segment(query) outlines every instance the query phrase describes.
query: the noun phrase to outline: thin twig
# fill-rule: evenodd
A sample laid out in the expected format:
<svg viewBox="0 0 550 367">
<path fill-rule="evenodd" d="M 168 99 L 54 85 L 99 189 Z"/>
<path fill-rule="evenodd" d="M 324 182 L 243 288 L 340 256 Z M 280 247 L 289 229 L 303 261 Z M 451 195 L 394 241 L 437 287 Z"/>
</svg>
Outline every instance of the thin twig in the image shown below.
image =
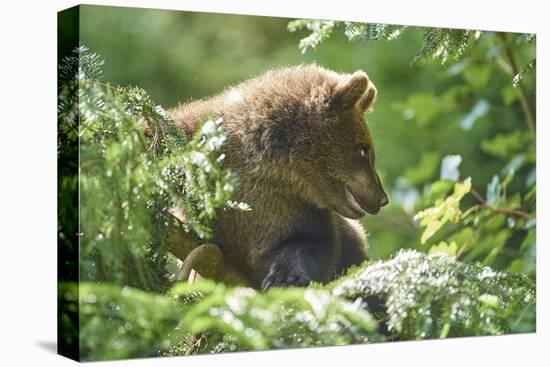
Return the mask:
<svg viewBox="0 0 550 367">
<path fill-rule="evenodd" d="M 487 208 L 494 212 L 484 219 L 482 223 L 478 225 L 476 229 L 468 239 L 467 238 L 457 251 L 454 258 L 459 258 L 465 250 L 469 244 L 480 232 L 483 227 L 493 218 L 496 213 L 503 213 L 521 217 L 524 218 L 531 218 L 532 215 L 523 211 L 513 208 L 509 208 L 495 207 L 487 204 L 485 199 L 476 189 L 472 187 L 470 193 L 478 200 L 480 204 L 474 206 L 466 211 L 468 212 L 476 210 L 480 208 Z"/>
<path fill-rule="evenodd" d="M 486 202 L 482 195 L 474 188 L 472 186 L 471 190 L 471 194 L 484 206 L 486 205 Z"/>
<path fill-rule="evenodd" d="M 533 111 L 530 105 L 522 80 L 517 80 L 517 88 L 520 100 L 521 105 L 525 116 L 526 122 L 534 137 L 536 137 L 536 124 Z M 507 41 L 506 33 L 502 32 L 498 32 L 497 34 L 502 43 L 509 65 L 512 69 L 514 75 L 518 75 L 520 72 L 516 62 L 515 58 L 509 45 Z"/>
<path fill-rule="evenodd" d="M 531 218 L 532 214 L 523 211 L 518 209 L 512 208 L 495 207 L 487 204 L 486 200 L 483 197 L 475 188 L 471 188 L 470 192 L 480 203 L 482 207 L 487 208 L 493 211 L 502 213 L 509 214 L 525 218 Z"/>
<path fill-rule="evenodd" d="M 96 84 L 110 89 L 118 92 L 119 90 L 118 88 L 113 86 L 109 84 L 104 83 L 97 81 L 91 81 Z"/>
<path fill-rule="evenodd" d="M 512 208 L 488 207 L 491 209 L 496 212 L 505 213 L 505 214 L 509 214 L 525 218 L 530 218 L 533 216 L 532 215 L 523 211 Z"/>
</svg>

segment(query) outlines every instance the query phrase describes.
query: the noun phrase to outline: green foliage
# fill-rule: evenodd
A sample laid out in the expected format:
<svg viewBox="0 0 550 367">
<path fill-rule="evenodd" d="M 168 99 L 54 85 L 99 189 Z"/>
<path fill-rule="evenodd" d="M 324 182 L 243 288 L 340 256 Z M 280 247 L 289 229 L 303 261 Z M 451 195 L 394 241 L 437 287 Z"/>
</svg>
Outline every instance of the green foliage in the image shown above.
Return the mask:
<svg viewBox="0 0 550 367">
<path fill-rule="evenodd" d="M 382 341 L 387 339 L 381 332 L 380 323 L 390 332 L 390 339 L 411 340 L 470 335 L 495 335 L 518 331 L 534 331 L 535 283 L 523 275 L 493 271 L 488 267 L 458 262 L 454 258 L 441 254 L 426 255 L 415 251 L 401 251 L 393 259 L 366 264 L 331 284 L 309 288 L 272 289 L 266 292 L 258 292 L 249 288 L 234 288 L 208 281 L 177 285 L 165 296 L 124 287 L 86 283 L 80 285 L 80 323 L 82 335 L 81 353 L 84 360 L 188 354 L 350 344 Z M 381 300 L 385 310 L 374 314 L 369 311 L 376 299 Z"/>
<path fill-rule="evenodd" d="M 80 346 L 81 358 L 86 361 L 91 361 L 101 359 L 115 359 L 150 356 L 158 356 L 170 347 L 172 338 L 181 334 L 177 327 L 182 313 L 179 306 L 171 301 L 168 297 L 127 287 L 122 288 L 112 285 L 98 285 L 91 283 L 81 283 L 79 291 L 80 319 Z"/>
<path fill-rule="evenodd" d="M 428 28 L 424 34 L 424 44 L 418 55 L 416 56 L 415 61 L 430 59 L 439 59 L 443 65 L 451 59 L 457 60 L 460 59 L 472 44 L 474 40 L 477 40 L 481 35 L 481 31 L 435 28 Z"/>
<path fill-rule="evenodd" d="M 86 46 L 80 46 L 78 49 L 74 50 L 63 58 L 58 66 L 58 77 L 61 85 L 66 86 L 73 83 L 74 81 L 87 79 L 96 81 L 101 79 L 103 72 L 102 68 L 105 63 L 97 53 L 91 52 L 89 50 Z"/>
<path fill-rule="evenodd" d="M 421 238 L 421 243 L 424 244 L 440 229 L 448 222 L 458 222 L 461 218 L 462 213 L 459 206 L 461 199 L 471 190 L 471 179 L 469 178 L 461 182 L 455 183 L 453 193 L 444 199 L 437 199 L 434 206 L 426 209 L 418 213 L 415 218 L 420 221 L 420 225 L 426 227 Z"/>
<path fill-rule="evenodd" d="M 175 286 L 171 293 L 177 297 L 186 299 L 197 292 L 201 294 L 201 298 L 185 316 L 181 322 L 192 334 L 208 333 L 211 337 L 215 333 L 228 333 L 234 340 L 235 347 L 239 350 L 255 350 L 310 346 L 343 345 L 381 340 L 377 330 L 377 323 L 367 311 L 361 308 L 359 303 L 353 303 L 332 296 L 329 290 L 300 288 L 280 289 L 272 289 L 264 293 L 257 292 L 249 288 L 229 288 L 223 285 L 206 282 L 201 282 L 192 285 L 188 284 Z M 224 342 L 223 334 L 218 334 L 220 344 Z"/>
<path fill-rule="evenodd" d="M 516 130 L 510 133 L 503 133 L 496 135 L 496 136 L 482 141 L 480 147 L 486 153 L 496 157 L 508 159 L 513 158 L 515 155 L 520 154 L 525 151 L 525 147 L 529 145 L 532 141 L 532 137 L 529 131 Z"/>
<path fill-rule="evenodd" d="M 408 246 L 416 247 L 433 254 L 443 253 L 470 261 L 477 261 L 503 269 L 524 272 L 534 277 L 535 265 L 535 173 L 534 116 L 531 105 L 534 101 L 534 81 L 523 78 L 535 70 L 534 48 L 535 36 L 437 28 L 422 29 L 422 44 L 413 60 L 413 66 L 420 61 L 428 68 L 430 60 L 436 60 L 448 68 L 437 74 L 440 81 L 432 89 L 413 88 L 410 92 L 393 103 L 394 110 L 399 112 L 409 129 L 415 129 L 410 138 L 421 140 L 420 159 L 413 165 L 405 166 L 394 187 L 393 198 L 407 213 L 416 212 L 414 226 L 419 225 L 423 230 L 421 235 L 410 236 Z M 394 40 L 405 35 L 405 27 L 372 24 L 344 23 L 346 37 L 350 40 Z M 465 181 L 454 183 L 460 176 L 459 166 L 461 162 L 471 177 Z M 443 156 L 440 179 L 434 176 L 438 161 Z M 386 245 L 396 237 L 376 235 Z M 366 224 L 375 231 L 379 220 L 374 218 Z M 456 324 L 454 319 L 443 331 L 446 336 Z M 415 71 L 409 70 L 411 80 L 420 80 Z M 465 134 L 452 128 L 456 121 Z M 475 187 L 486 187 L 483 197 Z M 382 135 L 387 128 L 379 128 Z M 459 157 L 453 164 L 451 157 Z M 334 23 L 333 28 L 337 28 L 341 23 Z M 494 299 L 480 296 L 482 300 Z M 424 246 L 418 247 L 416 240 Z M 459 334 L 467 331 L 461 328 Z"/>
<path fill-rule="evenodd" d="M 295 32 L 302 29 L 306 29 L 311 32 L 308 36 L 300 40 L 299 47 L 303 54 L 310 48 L 315 48 L 324 41 L 330 38 L 335 27 L 341 24 L 341 22 L 332 21 L 314 20 L 299 19 L 289 22 L 287 27 L 290 32 Z M 348 22 L 344 22 L 344 32 L 349 41 L 354 41 L 360 39 L 364 41 L 385 39 L 390 40 L 397 38 L 400 34 L 404 26 L 398 26 L 382 24 Z"/>
<path fill-rule="evenodd" d="M 349 41 L 361 40 L 365 41 L 374 40 L 392 40 L 397 38 L 405 27 L 406 26 L 399 26 L 387 24 L 367 23 L 348 22 L 344 22 L 344 32 Z"/>
<path fill-rule="evenodd" d="M 430 246 L 429 254 L 443 253 L 449 256 L 455 256 L 457 252 L 458 248 L 458 247 L 455 241 L 448 243 L 444 242 L 446 241 L 442 241 L 438 244 Z"/>
<path fill-rule="evenodd" d="M 414 218 L 424 229 L 419 239 L 421 244 L 431 245 L 433 252 L 441 251 L 505 268 L 522 268 L 528 272 L 533 272 L 534 241 L 526 241 L 531 245 L 522 245 L 534 230 L 535 161 L 534 138 L 534 119 L 530 101 L 534 94 L 527 95 L 523 77 L 535 68 L 536 60 L 531 56 L 522 68 L 518 67 L 516 48 L 534 44 L 536 36 L 437 28 L 427 28 L 422 31 L 422 46 L 412 62 L 437 60 L 449 66 L 442 78 L 455 84 L 442 93 L 435 91 L 416 91 L 394 104 L 394 108 L 401 113 L 404 119 L 412 121 L 417 129 L 430 129 L 429 134 L 436 135 L 445 116 L 459 121 L 459 126 L 464 130 L 473 130 L 475 124 L 489 116 L 494 104 L 488 91 L 497 66 L 509 75 L 508 83 L 496 90 L 507 109 L 519 102 L 526 125 L 511 127 L 482 139 L 477 144 L 481 151 L 499 160 L 500 170 L 483 172 L 488 175 L 486 199 L 473 188 L 472 193 L 477 203 L 466 202 L 464 212 L 460 208 L 459 203 L 470 190 L 471 180 L 467 190 L 456 190 L 448 196 L 449 184 L 448 179 L 457 180 L 459 176 L 458 166 L 464 159 L 461 155 L 449 155 L 442 159 L 441 181 L 434 181 L 435 162 L 442 155 L 437 152 L 423 152 L 420 161 L 404 170 L 397 182 L 396 197 L 407 212 L 412 212 L 411 203 L 419 210 Z M 387 25 L 344 22 L 345 34 L 349 40 L 393 40 L 401 36 L 405 28 Z M 332 30 L 341 24 L 332 22 L 331 32 L 317 39 L 327 42 Z M 461 158 L 453 169 L 449 165 L 449 159 L 454 156 Z M 295 21 L 306 29 L 314 21 Z M 518 182 L 518 172 L 526 176 L 524 185 Z M 463 84 L 457 84 L 456 76 L 462 77 Z M 480 185 L 476 173 L 474 184 Z M 421 193 L 417 186 L 424 186 Z M 463 105 L 470 106 L 466 112 Z M 311 46 L 319 46 L 320 41 Z M 473 147 L 477 142 L 469 142 Z M 524 267 L 527 262 L 533 265 Z M 516 192 L 510 195 L 510 189 Z"/>
<path fill-rule="evenodd" d="M 287 28 L 291 33 L 305 28 L 312 33 L 300 40 L 299 47 L 303 54 L 310 48 L 314 48 L 330 38 L 335 28 L 343 25 L 344 33 L 349 41 L 362 40 L 366 42 L 373 40 L 393 40 L 398 38 L 408 27 L 388 24 L 349 22 L 299 19 L 289 22 Z M 443 64 L 462 59 L 466 53 L 483 35 L 483 31 L 442 28 L 425 28 L 423 34 L 423 45 L 413 61 L 439 60 Z M 536 67 L 536 61 L 533 57 L 519 72 L 514 75 L 514 86 L 517 86 L 525 74 Z M 535 34 L 516 35 L 515 41 L 519 43 L 535 43 Z"/>
<path fill-rule="evenodd" d="M 360 300 L 373 295 L 383 296 L 388 316 L 387 321 L 388 330 L 397 334 L 399 339 L 410 340 L 459 336 L 484 335 L 497 335 L 513 331 L 519 314 L 535 302 L 535 284 L 524 275 L 511 273 L 499 273 L 487 267 L 459 262 L 453 257 L 439 253 L 428 255 L 413 251 L 401 250 L 392 260 L 375 262 L 371 265 L 357 271 L 350 277 L 339 280 L 333 290 L 336 295 Z"/>
<path fill-rule="evenodd" d="M 81 279 L 85 281 L 94 280 L 157 290 L 163 288 L 167 250 L 167 231 L 174 226 L 182 226 L 185 232 L 194 232 L 200 238 L 208 239 L 211 235 L 211 228 L 218 208 L 246 209 L 246 205 L 230 201 L 237 179 L 222 164 L 224 156 L 220 151 L 226 139 L 220 120 L 208 120 L 190 141 L 177 130 L 167 112 L 152 102 L 146 92 L 138 88 L 117 88 L 98 82 L 102 62 L 97 54 L 91 53 L 83 46 L 64 59 L 60 67 L 63 85 L 59 93 L 59 146 L 61 150 L 79 146 L 80 174 L 63 178 L 80 187 L 80 233 Z M 186 219 L 183 224 L 170 213 L 176 207 Z"/>
<path fill-rule="evenodd" d="M 312 32 L 311 34 L 304 38 L 300 42 L 299 47 L 302 53 L 306 52 L 308 48 L 314 48 L 325 40 L 329 38 L 332 32 L 335 25 L 335 21 L 305 20 L 295 20 L 288 23 L 288 29 L 291 33 L 304 28 Z"/>
<path fill-rule="evenodd" d="M 468 49 L 481 35 L 481 31 L 462 30 L 439 28 L 427 28 L 424 33 L 424 43 L 414 61 L 418 61 L 432 59 L 439 59 L 443 65 L 451 59 L 456 60 L 461 58 Z M 374 40 L 393 40 L 399 37 L 406 27 L 386 24 L 367 23 L 347 22 L 343 22 L 344 32 L 349 41 L 361 40 L 365 41 Z M 310 35 L 300 41 L 299 47 L 303 54 L 310 48 L 314 48 L 330 37 L 334 28 L 342 22 L 311 20 L 302 19 L 289 22 L 288 27 L 289 31 L 293 32 L 300 29 L 306 29 L 312 32 Z"/>
<path fill-rule="evenodd" d="M 404 117 L 408 120 L 413 120 L 423 127 L 427 126 L 431 123 L 435 121 L 438 116 L 445 112 L 449 108 L 448 104 L 440 96 L 436 96 L 434 92 L 427 92 L 425 93 L 416 93 L 411 95 L 402 103 L 395 103 L 394 108 L 402 112 Z"/>
<path fill-rule="evenodd" d="M 501 262 L 506 253 L 512 254 L 513 261 L 508 263 L 509 269 L 519 270 L 534 275 L 535 230 L 534 197 L 536 190 L 535 185 L 523 196 L 518 193 L 509 195 L 509 187 L 515 177 L 513 169 L 508 169 L 503 179 L 495 174 L 487 185 L 485 197 L 472 188 L 471 179 L 455 183 L 454 192 L 447 196 L 450 182 L 445 180 L 434 182 L 431 187 L 430 200 L 434 204 L 417 213 L 415 217 L 424 229 L 421 238 L 421 244 L 431 244 L 430 252 L 444 252 L 472 260 L 482 261 L 486 266 Z M 460 206 L 461 202 L 469 192 L 477 200 L 462 210 Z M 444 234 L 438 236 L 440 230 Z M 520 245 L 516 244 L 519 239 Z"/>
<path fill-rule="evenodd" d="M 513 86 L 517 88 L 518 87 L 519 87 L 521 81 L 527 73 L 536 69 L 536 59 L 532 58 L 522 69 L 522 70 L 515 74 L 513 80 Z"/>
</svg>

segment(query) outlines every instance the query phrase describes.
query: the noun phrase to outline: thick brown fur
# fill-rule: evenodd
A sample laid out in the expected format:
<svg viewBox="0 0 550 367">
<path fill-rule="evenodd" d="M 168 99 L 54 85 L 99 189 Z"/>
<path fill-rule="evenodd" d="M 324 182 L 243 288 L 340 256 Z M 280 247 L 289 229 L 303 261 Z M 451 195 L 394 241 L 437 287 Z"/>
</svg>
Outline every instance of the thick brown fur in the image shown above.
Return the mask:
<svg viewBox="0 0 550 367">
<path fill-rule="evenodd" d="M 353 264 L 359 264 L 365 259 L 366 239 L 361 225 L 354 220 L 369 212 L 374 214 L 388 201 L 374 167 L 374 150 L 372 140 L 364 120 L 364 114 L 372 107 L 377 91 L 362 70 L 351 74 L 339 74 L 314 65 L 301 65 L 272 71 L 230 88 L 211 98 L 185 104 L 170 111 L 178 127 L 190 136 L 198 129 L 205 116 L 222 117 L 228 140 L 224 149 L 226 156 L 224 165 L 232 170 L 240 180 L 235 199 L 249 204 L 251 211 L 241 212 L 234 210 L 219 211 L 212 242 L 221 248 L 225 260 L 255 287 L 264 289 L 273 286 L 305 285 L 312 281 L 327 282 Z"/>
</svg>

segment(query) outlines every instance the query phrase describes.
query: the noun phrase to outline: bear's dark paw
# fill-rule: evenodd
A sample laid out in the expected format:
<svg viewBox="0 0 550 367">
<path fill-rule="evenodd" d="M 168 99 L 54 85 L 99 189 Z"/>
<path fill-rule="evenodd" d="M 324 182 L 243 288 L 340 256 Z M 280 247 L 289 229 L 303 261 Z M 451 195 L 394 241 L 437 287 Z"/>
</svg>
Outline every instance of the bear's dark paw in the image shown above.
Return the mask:
<svg viewBox="0 0 550 367">
<path fill-rule="evenodd" d="M 307 286 L 311 282 L 311 278 L 306 274 L 302 271 L 292 269 L 288 269 L 288 267 L 284 267 L 272 266 L 267 275 L 264 279 L 261 286 L 261 290 L 266 290 L 273 287 L 289 287 L 294 286 L 299 287 L 303 287 Z"/>
</svg>

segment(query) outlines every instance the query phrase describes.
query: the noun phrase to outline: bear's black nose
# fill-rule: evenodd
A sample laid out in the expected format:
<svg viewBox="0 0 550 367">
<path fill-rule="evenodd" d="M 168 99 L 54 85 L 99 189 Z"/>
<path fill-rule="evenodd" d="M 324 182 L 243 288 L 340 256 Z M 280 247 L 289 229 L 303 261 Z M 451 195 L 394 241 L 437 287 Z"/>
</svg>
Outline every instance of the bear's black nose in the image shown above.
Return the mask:
<svg viewBox="0 0 550 367">
<path fill-rule="evenodd" d="M 384 192 L 383 191 L 381 197 L 380 195 L 379 204 L 381 208 L 389 203 L 389 200 L 386 193 Z"/>
</svg>

